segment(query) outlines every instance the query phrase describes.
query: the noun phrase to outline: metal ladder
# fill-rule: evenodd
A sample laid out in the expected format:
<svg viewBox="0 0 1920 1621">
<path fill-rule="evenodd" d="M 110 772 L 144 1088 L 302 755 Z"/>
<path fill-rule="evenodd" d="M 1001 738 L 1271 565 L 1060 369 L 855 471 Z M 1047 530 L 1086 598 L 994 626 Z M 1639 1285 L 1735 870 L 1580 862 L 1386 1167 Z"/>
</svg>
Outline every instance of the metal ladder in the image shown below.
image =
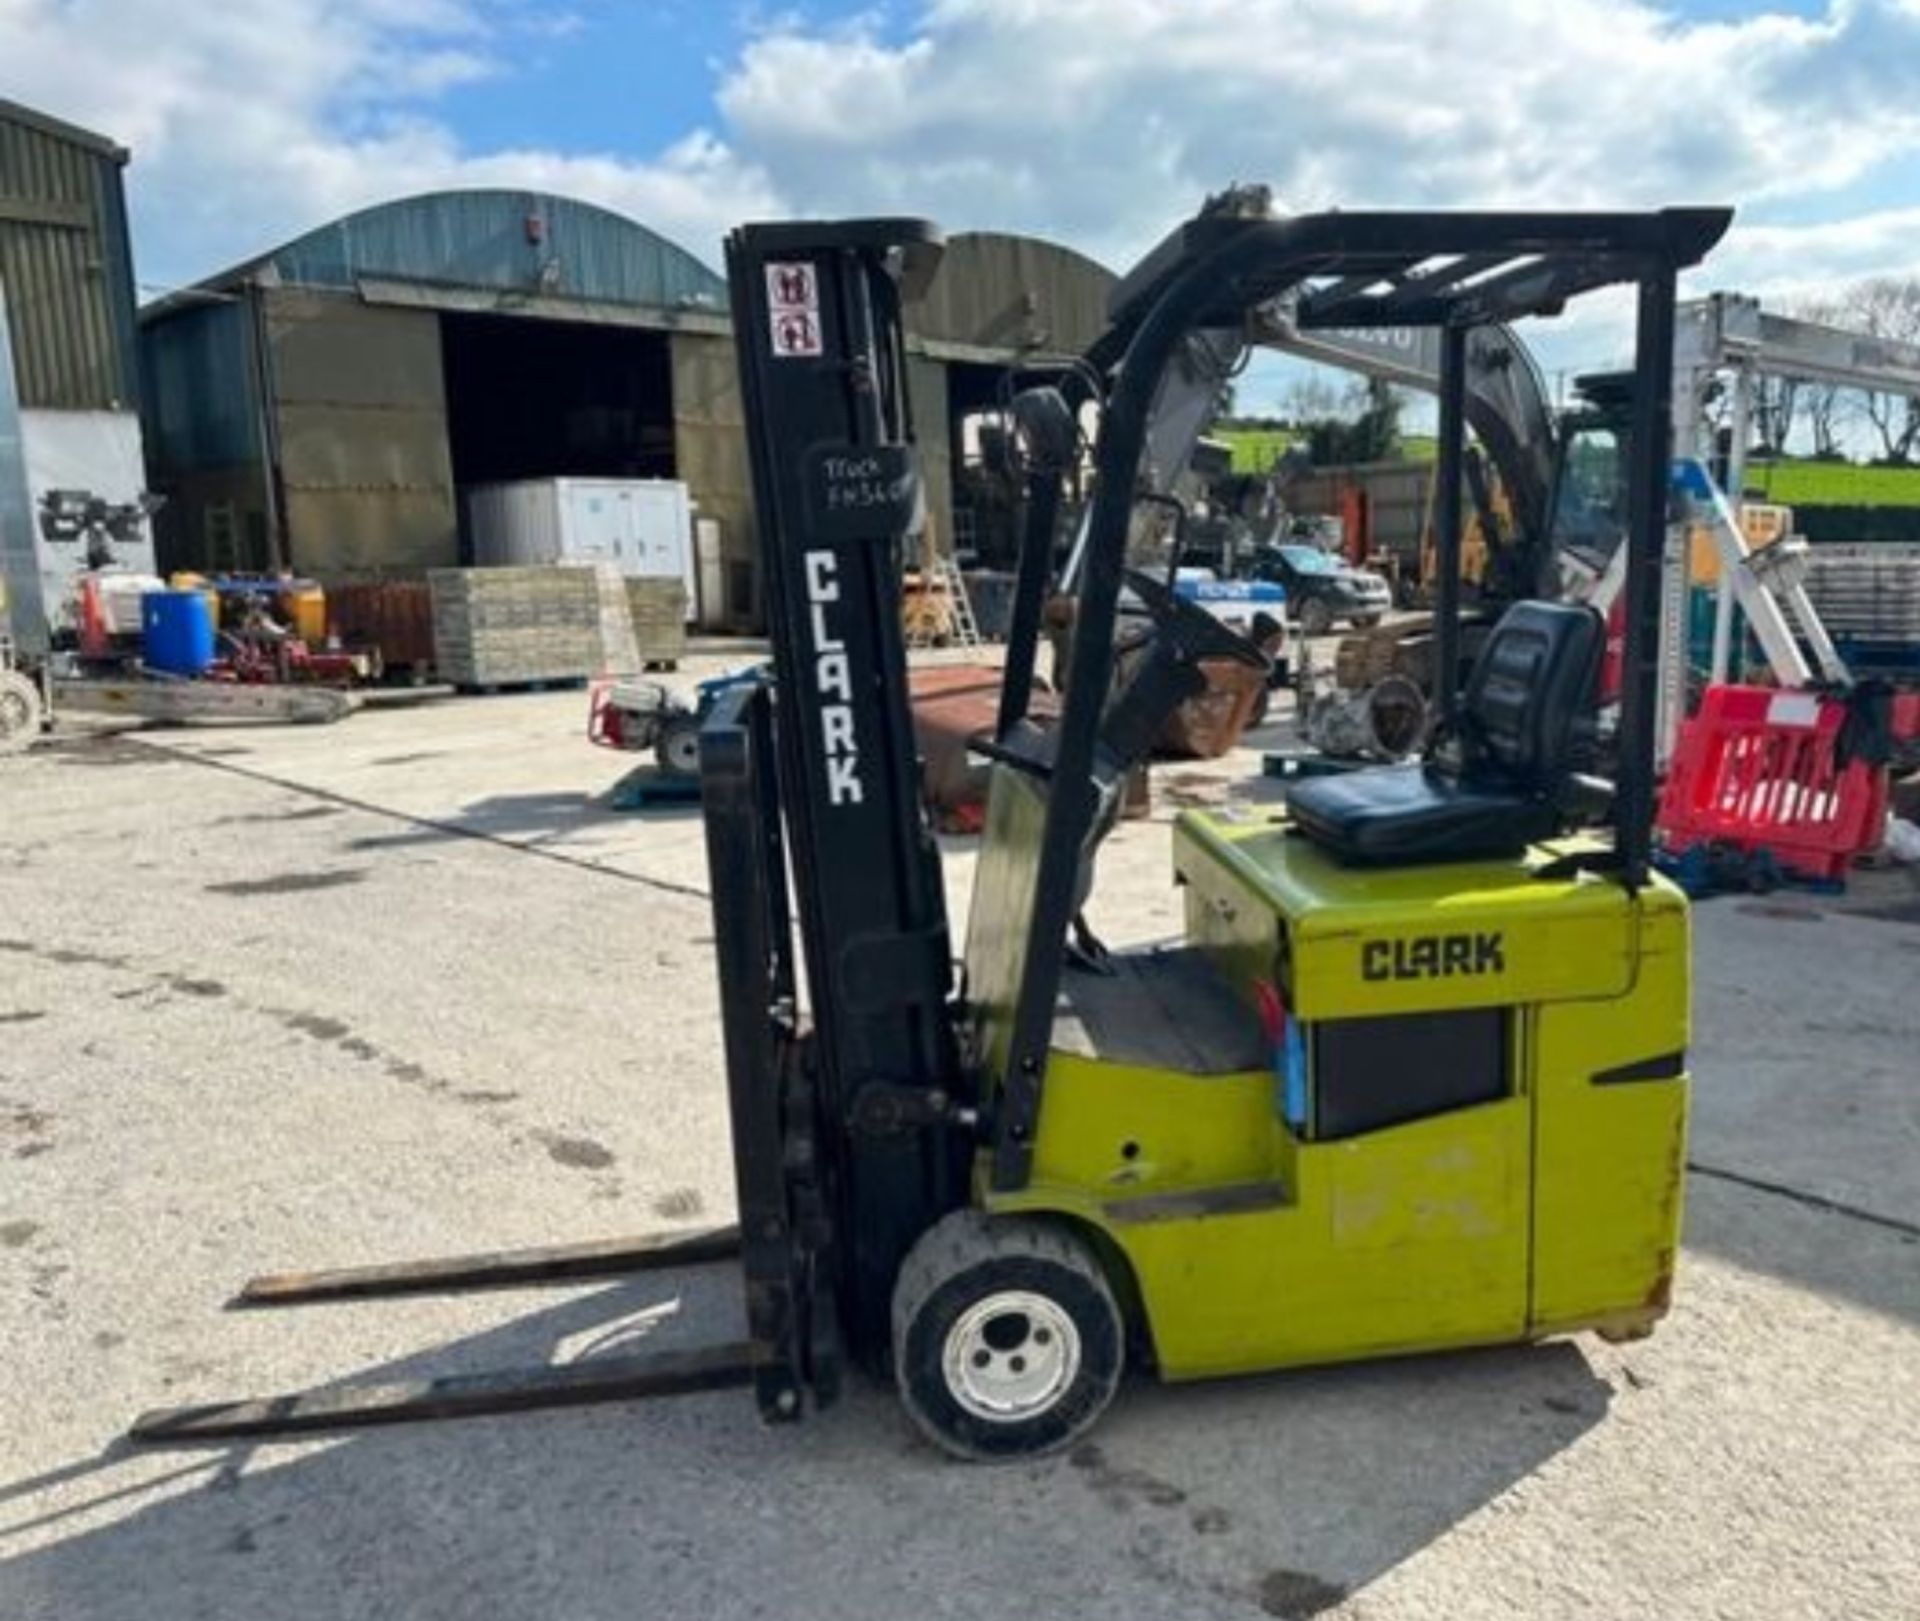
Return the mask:
<svg viewBox="0 0 1920 1621">
<path fill-rule="evenodd" d="M 1698 460 L 1676 462 L 1676 481 L 1714 537 L 1721 564 L 1720 602 L 1716 619 L 1712 679 L 1719 684 L 1729 679 L 1731 609 L 1735 603 L 1743 610 L 1775 676 L 1786 687 L 1804 687 L 1820 679 L 1838 686 L 1852 685 L 1850 673 L 1806 592 L 1807 546 L 1791 536 L 1757 550 L 1749 544 L 1732 503 Z M 1813 652 L 1814 666 L 1808 664 L 1801 642 Z"/>
<path fill-rule="evenodd" d="M 943 555 L 936 560 L 934 576 L 945 594 L 949 605 L 949 640 L 952 645 L 975 649 L 983 643 L 963 577 L 953 556 Z"/>
<path fill-rule="evenodd" d="M 906 645 L 913 650 L 943 645 L 968 648 L 980 647 L 983 642 L 959 568 L 951 555 L 939 554 L 929 547 L 920 569 L 920 600 L 917 611 L 908 616 Z"/>
</svg>

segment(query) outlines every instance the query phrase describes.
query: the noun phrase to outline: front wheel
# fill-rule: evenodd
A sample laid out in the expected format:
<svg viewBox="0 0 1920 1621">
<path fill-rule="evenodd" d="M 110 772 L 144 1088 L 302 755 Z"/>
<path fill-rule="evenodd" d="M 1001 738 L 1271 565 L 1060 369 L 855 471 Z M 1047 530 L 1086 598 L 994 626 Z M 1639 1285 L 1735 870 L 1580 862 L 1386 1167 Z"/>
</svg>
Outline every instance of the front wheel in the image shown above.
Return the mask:
<svg viewBox="0 0 1920 1621">
<path fill-rule="evenodd" d="M 1299 623 L 1304 634 L 1314 636 L 1326 635 L 1333 627 L 1333 614 L 1328 604 L 1322 598 L 1310 597 L 1301 604 L 1298 615 Z"/>
<path fill-rule="evenodd" d="M 893 1346 L 896 1378 L 903 1403 L 916 1425 L 943 1449 L 964 1460 L 986 1460 L 1033 1456 L 1066 1447 L 1092 1426 L 1116 1392 L 1125 1364 L 1125 1338 L 1121 1314 L 1097 1258 L 1070 1233 L 1049 1223 L 964 1210 L 950 1214 L 922 1235 L 902 1265 L 893 1293 Z"/>
</svg>

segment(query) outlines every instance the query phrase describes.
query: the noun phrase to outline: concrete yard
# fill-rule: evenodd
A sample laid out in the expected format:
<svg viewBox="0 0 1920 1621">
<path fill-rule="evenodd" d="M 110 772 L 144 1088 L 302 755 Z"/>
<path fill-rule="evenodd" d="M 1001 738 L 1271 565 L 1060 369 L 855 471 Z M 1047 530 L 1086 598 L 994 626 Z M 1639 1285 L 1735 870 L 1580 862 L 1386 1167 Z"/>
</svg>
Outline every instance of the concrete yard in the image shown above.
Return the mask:
<svg viewBox="0 0 1920 1621">
<path fill-rule="evenodd" d="M 1694 1172 L 1675 1312 L 1651 1340 L 1617 1349 L 1592 1340 L 1169 1389 L 1135 1384 L 1071 1456 L 993 1469 L 953 1465 L 911 1436 L 889 1393 L 856 1381 L 846 1402 L 800 1429 L 762 1430 L 741 1394 L 361 1433 L 302 1444 L 136 1453 L 115 1438 L 143 1407 L 338 1380 L 483 1368 L 729 1335 L 738 1324 L 732 1275 L 433 1301 L 222 1315 L 219 1305 L 251 1272 L 544 1243 L 727 1219 L 732 1200 L 702 831 L 696 810 L 616 816 L 594 803 L 629 762 L 584 744 L 584 695 L 561 692 L 364 713 L 335 728 L 73 738 L 0 763 L 0 1607 L 3 1621 L 373 1621 L 612 1621 L 942 1617 L 1260 1618 L 1914 1618 L 1920 1604 L 1920 887 L 1905 873 L 1865 875 L 1842 906 L 1798 896 L 1714 900 L 1697 910 Z M 1106 854 L 1095 922 L 1118 944 L 1176 929 L 1166 827 L 1176 802 L 1270 792 L 1246 750 L 1219 765 L 1161 767 L 1153 820 L 1123 825 Z M 948 839 L 950 889 L 964 912 L 972 841 Z"/>
</svg>

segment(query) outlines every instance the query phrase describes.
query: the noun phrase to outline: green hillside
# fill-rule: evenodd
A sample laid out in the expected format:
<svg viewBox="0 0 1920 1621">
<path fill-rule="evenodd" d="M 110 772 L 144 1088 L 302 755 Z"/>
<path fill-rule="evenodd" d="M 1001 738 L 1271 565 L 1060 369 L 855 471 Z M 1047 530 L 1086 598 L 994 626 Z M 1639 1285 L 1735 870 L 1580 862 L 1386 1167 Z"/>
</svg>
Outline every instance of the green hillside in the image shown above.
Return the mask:
<svg viewBox="0 0 1920 1621">
<path fill-rule="evenodd" d="M 1849 464 L 1789 459 L 1773 463 L 1749 463 L 1746 480 L 1748 491 L 1762 499 L 1792 506 L 1920 506 L 1920 468 L 1863 466 Z"/>
<path fill-rule="evenodd" d="M 1290 430 L 1257 428 L 1227 428 L 1215 427 L 1207 436 L 1230 446 L 1232 472 L 1257 474 L 1267 472 L 1274 460 L 1302 436 Z M 1435 441 L 1431 435 L 1408 434 L 1402 436 L 1403 452 L 1408 460 L 1431 461 L 1435 454 Z"/>
<path fill-rule="evenodd" d="M 1265 473 L 1276 458 L 1290 446 L 1298 436 L 1289 431 L 1251 428 L 1214 428 L 1207 437 L 1226 443 L 1231 449 L 1231 468 L 1234 473 L 1251 474 Z"/>
</svg>

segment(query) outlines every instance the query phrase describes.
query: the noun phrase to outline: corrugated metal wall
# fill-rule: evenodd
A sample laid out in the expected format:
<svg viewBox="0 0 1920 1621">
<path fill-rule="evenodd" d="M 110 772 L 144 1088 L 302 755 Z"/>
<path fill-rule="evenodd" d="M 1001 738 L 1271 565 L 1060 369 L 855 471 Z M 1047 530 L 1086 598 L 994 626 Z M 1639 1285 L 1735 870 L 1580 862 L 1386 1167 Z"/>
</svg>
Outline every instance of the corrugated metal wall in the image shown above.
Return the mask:
<svg viewBox="0 0 1920 1621">
<path fill-rule="evenodd" d="M 907 363 L 908 396 L 916 442 L 920 452 L 922 479 L 929 516 L 938 548 L 943 552 L 953 552 L 956 542 L 953 503 L 953 442 L 947 369 L 943 363 L 910 354 Z"/>
<path fill-rule="evenodd" d="M 137 401 L 133 280 L 121 179 L 125 154 L 100 138 L 69 130 L 10 103 L 0 102 L 0 282 L 7 287 L 18 387 L 26 409 L 131 409 Z"/>
<path fill-rule="evenodd" d="M 759 568 L 751 483 L 735 346 L 730 337 L 675 333 L 670 338 L 676 476 L 688 485 L 699 516 L 719 519 L 722 526 L 723 569 L 730 580 L 727 605 L 718 613 L 703 605 L 708 617 L 748 628 L 759 620 Z"/>
<path fill-rule="evenodd" d="M 157 467 L 173 470 L 206 469 L 258 462 L 260 456 L 258 407 L 251 381 L 249 310 L 238 300 L 211 303 L 170 312 L 163 318 L 147 322 L 141 330 L 142 365 L 146 380 L 143 415 L 149 457 Z"/>
<path fill-rule="evenodd" d="M 154 522 L 162 567 L 210 572 L 271 568 L 270 499 L 252 351 L 252 310 L 247 303 L 233 299 L 172 309 L 140 326 L 144 427 L 153 487 L 166 499 Z"/>
<path fill-rule="evenodd" d="M 1289 509 L 1298 514 L 1339 516 L 1344 490 L 1355 486 L 1366 492 L 1372 544 L 1375 548 L 1393 553 L 1405 563 L 1418 564 L 1434 466 L 1423 462 L 1385 462 L 1341 465 L 1315 469 L 1286 488 L 1285 499 Z"/>
<path fill-rule="evenodd" d="M 266 305 L 271 384 L 292 568 L 321 576 L 414 571 L 458 563 L 457 519 L 445 408 L 439 316 L 433 312 L 374 308 L 337 295 L 282 289 L 268 293 Z"/>
</svg>

